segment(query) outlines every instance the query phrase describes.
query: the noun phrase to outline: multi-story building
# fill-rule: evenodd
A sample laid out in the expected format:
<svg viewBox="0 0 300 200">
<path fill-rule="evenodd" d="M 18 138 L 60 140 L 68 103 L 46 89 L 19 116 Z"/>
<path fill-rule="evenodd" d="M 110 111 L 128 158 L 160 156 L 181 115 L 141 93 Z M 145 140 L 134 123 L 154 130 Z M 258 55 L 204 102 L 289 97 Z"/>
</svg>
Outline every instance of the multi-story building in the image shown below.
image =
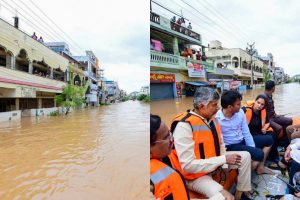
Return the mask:
<svg viewBox="0 0 300 200">
<path fill-rule="evenodd" d="M 149 86 L 142 86 L 140 91 L 140 95 L 141 94 L 149 95 L 150 94 L 150 90 Z"/>
<path fill-rule="evenodd" d="M 284 69 L 281 67 L 275 67 L 275 82 L 278 84 L 285 82 L 285 76 Z"/>
<path fill-rule="evenodd" d="M 119 99 L 120 99 L 120 90 L 117 82 L 116 81 L 106 80 L 105 82 L 107 93 L 107 98 L 109 101 L 110 102 L 114 102 Z"/>
<path fill-rule="evenodd" d="M 86 95 L 87 99 L 86 98 L 87 103 L 91 105 L 95 105 L 99 103 L 100 94 L 101 82 L 101 72 L 98 59 L 92 51 L 86 51 L 86 55 L 84 56 L 73 56 L 77 61 L 81 63 L 82 69 L 87 79 L 90 80 L 90 86 L 88 90 Z"/>
<path fill-rule="evenodd" d="M 237 80 L 241 81 L 243 85 L 249 85 L 251 82 L 251 68 L 250 64 L 252 60 L 253 74 L 254 84 L 261 83 L 263 82 L 263 73 L 264 63 L 259 59 L 255 59 L 255 57 L 251 57 L 248 52 L 242 49 L 238 48 L 223 48 L 221 42 L 217 41 L 211 41 L 207 53 L 207 57 L 213 59 L 215 62 L 215 66 L 226 66 L 226 68 L 234 71 L 234 75 L 236 76 Z"/>
<path fill-rule="evenodd" d="M 21 116 L 34 116 L 47 114 L 56 109 L 54 98 L 55 95 L 62 92 L 62 87 L 66 85 L 66 76 L 67 68 L 69 63 L 67 59 L 53 51 L 43 44 L 34 39 L 30 36 L 1 19 L 0 20 L 0 120 L 5 120 L 19 118 Z"/>
<path fill-rule="evenodd" d="M 150 40 L 151 44 L 150 57 L 150 86 L 151 100 L 155 100 L 179 97 L 183 95 L 190 95 L 189 91 L 196 86 L 201 86 L 210 84 L 207 80 L 209 74 L 223 74 L 226 76 L 232 77 L 234 71 L 225 69 L 216 69 L 212 60 L 206 60 L 205 53 L 205 48 L 202 44 L 201 35 L 190 29 L 185 28 L 174 22 L 158 14 L 151 11 L 150 14 Z M 200 54 L 199 58 L 196 54 Z"/>
</svg>

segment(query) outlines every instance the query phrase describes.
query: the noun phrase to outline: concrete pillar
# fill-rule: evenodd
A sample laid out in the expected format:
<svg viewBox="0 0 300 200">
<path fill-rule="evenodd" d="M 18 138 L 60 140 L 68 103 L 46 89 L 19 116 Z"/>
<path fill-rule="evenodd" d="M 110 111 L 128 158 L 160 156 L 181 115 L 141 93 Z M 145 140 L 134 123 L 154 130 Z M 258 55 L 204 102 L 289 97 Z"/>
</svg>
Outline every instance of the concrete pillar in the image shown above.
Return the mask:
<svg viewBox="0 0 300 200">
<path fill-rule="evenodd" d="M 54 107 L 58 106 L 57 105 L 57 104 L 55 100 L 56 99 L 53 99 L 54 103 Z"/>
<path fill-rule="evenodd" d="M 8 54 L 6 54 L 6 68 L 10 68 L 11 66 L 11 56 Z"/>
<path fill-rule="evenodd" d="M 178 46 L 178 41 L 177 37 L 173 37 L 173 47 L 174 55 L 180 55 L 179 49 Z"/>
<path fill-rule="evenodd" d="M 16 110 L 19 110 L 20 109 L 19 102 L 19 98 L 16 98 L 15 100 L 15 104 Z"/>
<path fill-rule="evenodd" d="M 16 62 L 16 57 L 15 56 L 11 56 L 10 58 L 11 60 L 10 64 L 11 63 L 10 67 L 11 69 L 15 69 L 16 67 L 15 68 Z"/>
<path fill-rule="evenodd" d="M 33 62 L 31 61 L 29 61 L 29 68 L 28 73 L 33 74 Z"/>
<path fill-rule="evenodd" d="M 51 68 L 50 74 L 50 78 L 53 79 L 53 68 Z"/>
<path fill-rule="evenodd" d="M 41 109 L 42 107 L 42 98 L 38 98 L 38 109 Z"/>
</svg>

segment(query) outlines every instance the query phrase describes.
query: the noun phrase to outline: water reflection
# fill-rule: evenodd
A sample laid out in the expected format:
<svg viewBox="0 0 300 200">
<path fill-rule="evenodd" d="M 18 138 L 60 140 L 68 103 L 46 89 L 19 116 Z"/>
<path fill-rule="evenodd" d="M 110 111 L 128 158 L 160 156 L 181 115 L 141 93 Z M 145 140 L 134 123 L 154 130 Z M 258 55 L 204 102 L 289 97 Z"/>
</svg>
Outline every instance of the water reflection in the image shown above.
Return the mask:
<svg viewBox="0 0 300 200">
<path fill-rule="evenodd" d="M 25 118 L 20 122 L 9 122 L 0 124 L 0 156 L 1 160 L 0 167 L 0 199 L 143 199 L 148 193 L 148 181 L 144 177 L 148 177 L 149 151 L 144 145 L 148 143 L 149 121 L 149 105 L 143 103 L 131 101 L 110 106 L 87 110 L 77 111 L 68 116 L 31 118 Z"/>
<path fill-rule="evenodd" d="M 300 95 L 297 93 L 300 92 L 300 84 L 296 83 L 289 83 L 291 84 L 278 85 L 273 95 L 273 98 L 275 102 L 275 109 L 278 114 L 289 114 L 286 116 L 295 116 L 300 117 L 300 104 L 299 106 L 300 99 Z M 155 114 L 160 115 L 165 122 L 170 125 L 172 120 L 176 114 L 180 113 L 192 108 L 192 97 L 187 98 L 156 101 L 151 102 L 151 113 Z M 243 101 L 255 99 L 257 95 L 262 93 L 264 91 L 264 87 L 260 89 L 250 90 L 243 95 L 244 99 Z"/>
</svg>

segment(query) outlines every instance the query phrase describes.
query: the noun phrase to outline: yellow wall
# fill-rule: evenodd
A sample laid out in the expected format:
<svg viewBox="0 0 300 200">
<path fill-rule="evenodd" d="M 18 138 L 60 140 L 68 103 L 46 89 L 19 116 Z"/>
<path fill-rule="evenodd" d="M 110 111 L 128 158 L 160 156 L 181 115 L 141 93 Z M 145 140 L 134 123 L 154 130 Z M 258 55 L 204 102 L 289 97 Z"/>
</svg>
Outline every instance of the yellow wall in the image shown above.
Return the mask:
<svg viewBox="0 0 300 200">
<path fill-rule="evenodd" d="M 67 59 L 58 54 L 39 42 L 31 38 L 32 37 L 25 34 L 25 33 L 17 29 L 4 21 L 0 18 L 0 46 L 3 46 L 7 50 L 13 53 L 14 57 L 18 55 L 21 49 L 25 49 L 27 53 L 28 57 L 30 61 L 36 60 L 37 61 L 42 61 L 42 60 L 52 68 L 56 68 L 60 67 L 64 71 L 66 70 L 69 63 Z"/>
</svg>

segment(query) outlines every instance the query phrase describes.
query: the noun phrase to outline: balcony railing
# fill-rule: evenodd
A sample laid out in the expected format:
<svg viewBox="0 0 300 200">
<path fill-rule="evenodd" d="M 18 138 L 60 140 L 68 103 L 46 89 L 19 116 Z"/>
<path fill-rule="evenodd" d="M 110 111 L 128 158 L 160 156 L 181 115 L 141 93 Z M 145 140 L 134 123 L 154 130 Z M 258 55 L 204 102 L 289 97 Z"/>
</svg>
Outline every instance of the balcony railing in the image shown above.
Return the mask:
<svg viewBox="0 0 300 200">
<path fill-rule="evenodd" d="M 185 27 L 181 26 L 178 24 L 174 22 L 171 22 L 171 29 L 175 31 L 183 34 L 193 38 L 197 40 L 198 40 L 202 39 L 200 38 L 200 34 L 197 33 L 193 31 L 192 30 Z"/>
<path fill-rule="evenodd" d="M 185 59 L 179 56 L 170 54 L 151 50 L 150 53 L 150 57 L 151 57 L 150 61 L 156 64 L 161 67 L 179 68 L 185 68 L 186 66 Z"/>
<path fill-rule="evenodd" d="M 150 12 L 150 21 L 155 23 L 163 27 L 177 32 L 185 35 L 194 39 L 201 41 L 201 35 L 195 32 L 190 29 L 188 29 L 185 27 L 183 27 L 178 24 L 173 22 L 168 19 L 157 14 L 152 12 Z"/>
</svg>

